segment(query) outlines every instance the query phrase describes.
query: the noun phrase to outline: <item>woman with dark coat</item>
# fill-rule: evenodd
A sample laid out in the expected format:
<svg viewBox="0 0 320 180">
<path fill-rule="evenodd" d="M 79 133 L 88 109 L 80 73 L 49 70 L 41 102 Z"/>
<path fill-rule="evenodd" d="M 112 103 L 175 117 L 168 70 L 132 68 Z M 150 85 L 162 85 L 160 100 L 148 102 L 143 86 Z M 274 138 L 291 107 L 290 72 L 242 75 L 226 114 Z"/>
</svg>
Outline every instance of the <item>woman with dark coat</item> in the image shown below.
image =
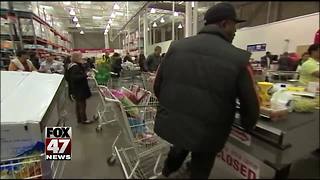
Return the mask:
<svg viewBox="0 0 320 180">
<path fill-rule="evenodd" d="M 145 67 L 145 63 L 146 59 L 144 55 L 145 54 L 139 54 L 138 61 L 140 67 L 140 71 L 145 72 L 147 71 Z"/>
<path fill-rule="evenodd" d="M 122 69 L 121 64 L 122 64 L 122 60 L 119 53 L 114 53 L 112 57 L 111 58 L 111 70 L 112 72 L 118 74 L 116 75 L 112 75 L 112 77 L 116 77 L 118 78 L 120 77 L 120 73 Z"/>
<path fill-rule="evenodd" d="M 76 113 L 78 121 L 78 123 L 90 123 L 93 122 L 87 119 L 86 110 L 86 99 L 88 99 L 92 95 L 89 87 L 87 77 L 84 66 L 83 65 L 82 54 L 80 53 L 73 53 L 71 57 L 71 62 L 68 66 L 67 79 L 69 86 L 69 93 L 71 97 L 75 99 L 76 103 Z"/>
</svg>

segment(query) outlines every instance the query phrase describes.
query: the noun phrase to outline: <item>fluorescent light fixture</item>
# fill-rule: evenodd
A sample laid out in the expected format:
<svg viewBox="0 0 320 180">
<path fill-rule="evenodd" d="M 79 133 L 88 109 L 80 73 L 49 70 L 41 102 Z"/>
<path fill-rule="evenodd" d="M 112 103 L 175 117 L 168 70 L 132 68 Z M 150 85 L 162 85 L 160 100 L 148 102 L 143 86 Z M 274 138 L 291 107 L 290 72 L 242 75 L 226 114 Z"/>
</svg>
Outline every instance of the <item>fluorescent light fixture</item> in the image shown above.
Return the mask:
<svg viewBox="0 0 320 180">
<path fill-rule="evenodd" d="M 178 12 L 174 12 L 174 16 L 179 16 Z"/>
<path fill-rule="evenodd" d="M 193 9 L 195 5 L 195 2 L 193 1 L 191 3 Z"/>
<path fill-rule="evenodd" d="M 83 4 L 91 4 L 91 1 L 78 1 L 78 3 Z"/>
<path fill-rule="evenodd" d="M 81 29 L 80 34 L 84 34 L 84 31 L 82 30 Z"/>
<path fill-rule="evenodd" d="M 71 19 L 75 22 L 78 22 L 78 19 L 75 15 L 73 19 Z"/>
<path fill-rule="evenodd" d="M 177 4 L 183 4 L 183 1 L 182 1 Z"/>
<path fill-rule="evenodd" d="M 166 22 L 165 21 L 163 17 L 162 17 L 160 21 L 162 23 Z"/>
<path fill-rule="evenodd" d="M 112 19 L 109 19 L 108 24 L 112 24 Z"/>
<path fill-rule="evenodd" d="M 77 28 L 81 27 L 79 23 L 77 23 L 76 26 Z"/>
<path fill-rule="evenodd" d="M 183 27 L 181 23 L 180 23 L 178 27 L 178 29 L 182 29 Z"/>
<path fill-rule="evenodd" d="M 120 8 L 120 6 L 116 3 L 115 5 L 114 3 L 113 9 L 115 10 L 119 10 Z"/>
<path fill-rule="evenodd" d="M 151 8 L 150 13 L 156 13 L 156 10 L 153 8 Z"/>
<path fill-rule="evenodd" d="M 155 21 L 152 26 L 155 27 L 157 27 L 157 23 Z"/>
<path fill-rule="evenodd" d="M 111 18 L 115 18 L 116 16 L 115 12 L 114 14 L 113 12 L 111 15 Z"/>
<path fill-rule="evenodd" d="M 65 5 L 71 5 L 71 2 L 70 1 L 66 1 L 62 3 Z"/>
<path fill-rule="evenodd" d="M 75 12 L 74 9 L 71 9 L 69 13 L 71 16 L 75 16 Z"/>
<path fill-rule="evenodd" d="M 104 18 L 101 16 L 93 16 L 91 17 L 95 20 L 100 20 Z"/>
<path fill-rule="evenodd" d="M 115 12 L 115 15 L 122 16 L 125 14 L 121 12 Z"/>
</svg>

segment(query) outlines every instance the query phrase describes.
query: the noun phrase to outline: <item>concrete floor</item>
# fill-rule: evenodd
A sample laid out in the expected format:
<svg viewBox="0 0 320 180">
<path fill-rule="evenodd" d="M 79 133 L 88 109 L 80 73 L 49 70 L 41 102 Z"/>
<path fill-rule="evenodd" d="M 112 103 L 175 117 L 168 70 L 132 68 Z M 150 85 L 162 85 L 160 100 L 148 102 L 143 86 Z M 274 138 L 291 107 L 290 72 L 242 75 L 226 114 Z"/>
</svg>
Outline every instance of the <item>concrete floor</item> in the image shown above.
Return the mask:
<svg viewBox="0 0 320 180">
<path fill-rule="evenodd" d="M 75 116 L 74 104 L 69 101 L 68 106 L 69 121 L 66 124 L 73 127 L 72 131 L 72 160 L 67 162 L 66 162 L 64 171 L 61 178 L 65 178 L 102 179 L 121 179 L 125 178 L 118 160 L 114 166 L 108 166 L 107 159 L 111 154 L 111 146 L 115 137 L 119 131 L 118 125 L 116 123 L 103 126 L 102 130 L 99 134 L 96 131 L 97 122 L 87 125 L 77 124 Z M 290 178 L 320 178 L 319 168 L 320 169 L 319 157 L 317 157 L 310 155 L 300 161 L 295 163 L 292 167 L 290 175 Z M 210 177 L 214 179 L 231 179 L 240 178 L 231 171 L 223 166 L 221 162 L 217 161 Z M 95 94 L 87 101 L 87 114 L 90 119 L 96 112 L 96 107 L 99 100 L 99 95 Z"/>
</svg>

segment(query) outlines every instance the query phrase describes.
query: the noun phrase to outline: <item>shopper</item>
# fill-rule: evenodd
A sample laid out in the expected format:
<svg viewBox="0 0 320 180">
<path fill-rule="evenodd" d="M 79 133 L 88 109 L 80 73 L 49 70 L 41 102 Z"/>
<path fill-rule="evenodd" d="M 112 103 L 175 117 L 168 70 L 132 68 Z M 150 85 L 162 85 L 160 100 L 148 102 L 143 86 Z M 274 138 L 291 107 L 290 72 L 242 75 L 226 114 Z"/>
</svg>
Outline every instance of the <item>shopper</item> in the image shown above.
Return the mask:
<svg viewBox="0 0 320 180">
<path fill-rule="evenodd" d="M 205 15 L 205 27 L 200 31 L 198 35 L 181 40 L 172 42 L 168 51 L 157 72 L 154 87 L 155 94 L 159 101 L 155 123 L 155 132 L 161 137 L 173 145 L 171 148 L 165 163 L 162 173 L 166 177 L 175 171 L 179 169 L 190 151 L 192 157 L 190 169 L 191 173 L 191 178 L 203 179 L 208 177 L 213 166 L 216 154 L 222 149 L 229 135 L 235 115 L 236 107 L 236 98 L 238 98 L 241 105 L 240 110 L 242 126 L 247 130 L 251 130 L 255 125 L 259 116 L 259 104 L 249 63 L 250 53 L 235 47 L 231 43 L 235 35 L 236 28 L 236 24 L 244 21 L 236 19 L 236 13 L 234 7 L 227 3 L 219 3 L 208 10 Z"/>
<path fill-rule="evenodd" d="M 290 70 L 290 65 L 291 59 L 289 58 L 289 54 L 290 53 L 287 52 L 283 53 L 283 54 L 278 61 L 278 66 L 279 64 L 278 69 L 280 71 L 290 71 L 291 69 Z"/>
<path fill-rule="evenodd" d="M 143 53 L 141 53 L 140 55 L 139 53 L 138 61 L 140 69 L 140 71 L 145 72 L 147 71 L 145 67 L 145 61 L 146 61 L 145 57 Z"/>
<path fill-rule="evenodd" d="M 268 68 L 270 67 L 270 64 L 272 64 L 273 56 L 271 53 L 272 52 L 267 51 L 265 56 L 261 57 L 261 67 Z"/>
<path fill-rule="evenodd" d="M 49 55 L 49 56 L 45 61 L 41 63 L 39 70 L 39 72 L 50 73 L 56 73 L 63 74 L 64 72 L 64 70 L 63 63 L 56 60 L 55 61 L 56 56 L 54 55 Z"/>
<path fill-rule="evenodd" d="M 30 55 L 30 60 L 36 69 L 39 69 L 40 67 L 39 57 L 36 52 L 31 52 Z"/>
<path fill-rule="evenodd" d="M 126 61 L 133 63 L 134 63 L 129 53 L 130 52 L 127 52 L 125 57 L 123 58 L 124 62 L 128 62 Z"/>
<path fill-rule="evenodd" d="M 77 52 L 72 54 L 71 59 L 72 63 L 69 64 L 68 69 L 66 74 L 66 78 L 68 82 L 69 88 L 69 93 L 72 98 L 75 99 L 76 103 L 76 112 L 78 123 L 90 123 L 93 122 L 87 119 L 86 110 L 86 99 L 87 99 L 92 96 L 91 95 L 90 89 L 88 83 L 87 76 L 85 72 L 85 70 L 83 66 L 84 61 L 82 59 L 82 54 Z"/>
<path fill-rule="evenodd" d="M 320 44 L 313 44 L 308 48 L 308 52 L 310 55 L 309 59 L 305 62 L 302 65 L 299 72 L 300 73 L 299 82 L 306 85 L 310 82 L 319 82 L 319 76 L 320 78 L 319 71 L 319 64 Z"/>
<path fill-rule="evenodd" d="M 154 50 L 154 53 L 148 56 L 146 62 L 146 67 L 147 71 L 151 72 L 155 72 L 157 69 L 161 61 L 161 52 L 162 50 L 160 46 L 156 46 Z"/>
<path fill-rule="evenodd" d="M 113 77 L 119 78 L 120 77 L 120 73 L 122 69 L 121 64 L 122 64 L 122 60 L 121 57 L 119 53 L 114 53 L 112 57 L 111 58 L 111 72 L 116 73 L 111 75 Z"/>
<path fill-rule="evenodd" d="M 8 70 L 11 71 L 27 71 L 25 72 L 37 71 L 37 70 L 29 59 L 29 53 L 25 50 L 17 50 L 16 54 L 16 58 L 15 58 L 10 62 Z"/>
</svg>

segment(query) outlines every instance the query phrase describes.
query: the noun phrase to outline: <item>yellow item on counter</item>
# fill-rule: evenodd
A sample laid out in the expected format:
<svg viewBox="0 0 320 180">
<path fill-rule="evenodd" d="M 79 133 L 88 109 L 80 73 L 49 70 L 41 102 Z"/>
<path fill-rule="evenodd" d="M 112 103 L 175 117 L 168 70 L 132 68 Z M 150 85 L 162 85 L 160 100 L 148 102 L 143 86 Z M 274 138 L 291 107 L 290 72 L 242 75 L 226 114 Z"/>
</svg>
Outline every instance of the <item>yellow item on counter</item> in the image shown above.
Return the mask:
<svg viewBox="0 0 320 180">
<path fill-rule="evenodd" d="M 305 91 L 305 87 L 300 86 L 294 87 L 295 86 L 290 86 L 286 88 L 286 90 L 296 92 L 304 92 Z"/>
<path fill-rule="evenodd" d="M 269 90 L 273 87 L 273 83 L 267 82 L 258 82 L 259 92 L 258 90 L 261 105 L 267 107 L 271 106 L 270 105 L 270 101 L 271 97 L 269 94 Z"/>
</svg>

